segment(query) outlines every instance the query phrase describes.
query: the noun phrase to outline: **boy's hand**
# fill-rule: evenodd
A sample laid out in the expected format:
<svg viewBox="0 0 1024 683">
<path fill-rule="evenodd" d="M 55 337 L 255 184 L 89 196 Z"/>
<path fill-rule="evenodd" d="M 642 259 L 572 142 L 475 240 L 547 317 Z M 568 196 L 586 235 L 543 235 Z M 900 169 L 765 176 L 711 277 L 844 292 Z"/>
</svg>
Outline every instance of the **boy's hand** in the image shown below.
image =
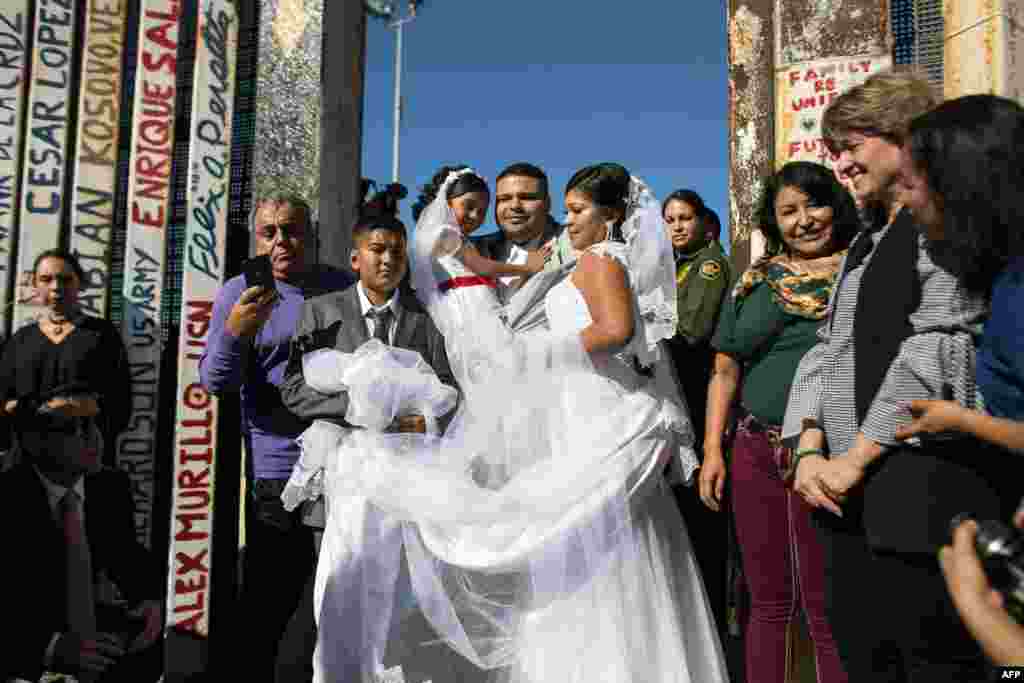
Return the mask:
<svg viewBox="0 0 1024 683">
<path fill-rule="evenodd" d="M 422 434 L 426 433 L 426 421 L 425 417 L 418 415 L 410 415 L 397 418 L 388 429 L 387 432 L 400 433 L 418 433 Z"/>
</svg>

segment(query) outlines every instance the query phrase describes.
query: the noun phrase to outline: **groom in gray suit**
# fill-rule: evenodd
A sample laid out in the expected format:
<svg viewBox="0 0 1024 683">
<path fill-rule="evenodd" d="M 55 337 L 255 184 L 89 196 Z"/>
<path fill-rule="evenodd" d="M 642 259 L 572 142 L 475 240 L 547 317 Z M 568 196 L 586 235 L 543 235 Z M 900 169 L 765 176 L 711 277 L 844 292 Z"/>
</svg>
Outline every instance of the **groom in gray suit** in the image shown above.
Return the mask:
<svg viewBox="0 0 1024 683">
<path fill-rule="evenodd" d="M 501 230 L 474 239 L 477 249 L 484 256 L 493 260 L 509 263 L 525 263 L 528 252 L 535 251 L 552 239 L 556 240 L 552 254 L 544 269 L 551 272 L 574 260 L 575 256 L 563 227 L 551 217 L 551 202 L 548 179 L 544 171 L 532 164 L 521 162 L 506 167 L 497 177 L 495 189 L 495 218 Z M 514 292 L 511 285 L 519 278 L 501 278 L 498 294 L 506 304 Z"/>
<path fill-rule="evenodd" d="M 446 354 L 443 337 L 413 294 L 400 285 L 408 267 L 406 231 L 404 225 L 390 213 L 363 215 L 353 228 L 352 270 L 358 274 L 359 282 L 341 291 L 322 295 L 306 301 L 291 345 L 288 363 L 280 390 L 284 406 L 304 420 L 324 419 L 347 427 L 344 417 L 348 408 L 348 396 L 344 393 L 329 395 L 320 393 L 305 383 L 302 367 L 302 355 L 317 349 L 335 349 L 348 353 L 353 352 L 369 339 L 376 338 L 389 345 L 419 352 L 443 383 L 456 386 Z M 279 649 L 276 681 L 312 681 L 312 659 L 316 641 L 316 628 L 313 618 L 313 579 L 287 628 Z M 390 428 L 394 432 L 426 432 L 426 418 L 420 415 L 400 416 Z M 316 535 L 318 540 L 326 523 L 322 499 L 310 508 L 305 523 L 320 530 Z"/>
</svg>

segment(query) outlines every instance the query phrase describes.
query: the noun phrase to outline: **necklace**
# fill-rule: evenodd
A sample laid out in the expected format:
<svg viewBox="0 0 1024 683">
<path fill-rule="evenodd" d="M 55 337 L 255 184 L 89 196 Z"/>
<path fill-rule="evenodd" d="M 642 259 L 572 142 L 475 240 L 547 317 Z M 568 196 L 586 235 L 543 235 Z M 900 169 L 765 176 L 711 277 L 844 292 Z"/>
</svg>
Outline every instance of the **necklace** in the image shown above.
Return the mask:
<svg viewBox="0 0 1024 683">
<path fill-rule="evenodd" d="M 48 317 L 48 322 L 53 328 L 54 333 L 57 335 L 61 335 L 64 330 L 64 326 L 71 322 L 67 318 L 55 319 L 51 316 Z"/>
</svg>

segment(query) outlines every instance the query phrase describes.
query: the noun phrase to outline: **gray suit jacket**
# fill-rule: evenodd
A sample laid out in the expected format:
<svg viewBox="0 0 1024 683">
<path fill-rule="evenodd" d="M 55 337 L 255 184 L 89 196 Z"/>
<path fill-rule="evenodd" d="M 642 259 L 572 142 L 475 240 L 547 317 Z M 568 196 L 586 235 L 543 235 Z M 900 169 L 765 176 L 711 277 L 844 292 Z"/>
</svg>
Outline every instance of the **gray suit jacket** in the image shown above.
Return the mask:
<svg viewBox="0 0 1024 683">
<path fill-rule="evenodd" d="M 344 392 L 333 395 L 320 394 L 305 383 L 302 371 L 302 357 L 304 353 L 325 348 L 351 353 L 369 339 L 365 321 L 362 314 L 356 285 L 341 290 L 306 300 L 290 349 L 284 380 L 280 388 L 283 403 L 291 411 L 304 420 L 324 419 L 347 426 L 343 418 L 348 408 L 348 396 Z M 394 346 L 419 352 L 442 382 L 457 387 L 445 350 L 443 337 L 413 294 L 400 289 L 396 306 L 396 326 L 393 341 Z"/>
<path fill-rule="evenodd" d="M 310 421 L 322 418 L 349 427 L 343 418 L 348 408 L 348 396 L 344 392 L 333 395 L 321 394 L 305 383 L 302 368 L 303 353 L 324 348 L 351 353 L 368 340 L 369 336 L 359 301 L 356 284 L 343 290 L 322 295 L 306 301 L 289 351 L 289 358 L 280 392 L 284 405 L 299 417 Z M 396 308 L 396 324 L 393 342 L 394 346 L 419 352 L 443 383 L 457 387 L 445 350 L 443 337 L 413 294 L 400 288 Z M 322 498 L 305 506 L 303 517 L 306 525 L 322 529 L 325 525 L 326 513 Z M 439 428 L 443 431 L 454 414 L 454 410 L 439 421 Z"/>
<path fill-rule="evenodd" d="M 497 231 L 472 240 L 481 255 L 495 261 L 504 262 L 508 260 L 513 242 L 509 241 L 501 229 Z M 553 238 L 564 236 L 564 227 L 551 219 L 541 236 L 541 244 L 545 243 Z M 553 269 L 563 264 L 560 259 L 569 257 L 561 253 L 565 250 L 560 243 L 555 256 L 549 263 L 548 268 Z M 569 249 L 568 245 L 563 245 Z"/>
</svg>

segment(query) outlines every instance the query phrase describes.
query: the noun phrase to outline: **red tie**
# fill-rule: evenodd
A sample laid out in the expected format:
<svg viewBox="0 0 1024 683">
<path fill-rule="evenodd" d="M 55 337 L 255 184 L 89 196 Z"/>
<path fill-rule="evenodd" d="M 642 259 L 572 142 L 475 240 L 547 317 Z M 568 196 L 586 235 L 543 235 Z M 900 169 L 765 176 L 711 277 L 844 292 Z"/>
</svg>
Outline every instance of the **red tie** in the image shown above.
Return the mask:
<svg viewBox="0 0 1024 683">
<path fill-rule="evenodd" d="M 65 496 L 61 499 L 59 507 L 63 524 L 67 555 L 66 574 L 67 600 L 67 615 L 68 625 L 71 631 L 82 636 L 91 637 L 96 633 L 96 620 L 93 593 L 92 572 L 90 551 L 85 532 L 81 499 L 75 491 L 69 489 Z"/>
</svg>

